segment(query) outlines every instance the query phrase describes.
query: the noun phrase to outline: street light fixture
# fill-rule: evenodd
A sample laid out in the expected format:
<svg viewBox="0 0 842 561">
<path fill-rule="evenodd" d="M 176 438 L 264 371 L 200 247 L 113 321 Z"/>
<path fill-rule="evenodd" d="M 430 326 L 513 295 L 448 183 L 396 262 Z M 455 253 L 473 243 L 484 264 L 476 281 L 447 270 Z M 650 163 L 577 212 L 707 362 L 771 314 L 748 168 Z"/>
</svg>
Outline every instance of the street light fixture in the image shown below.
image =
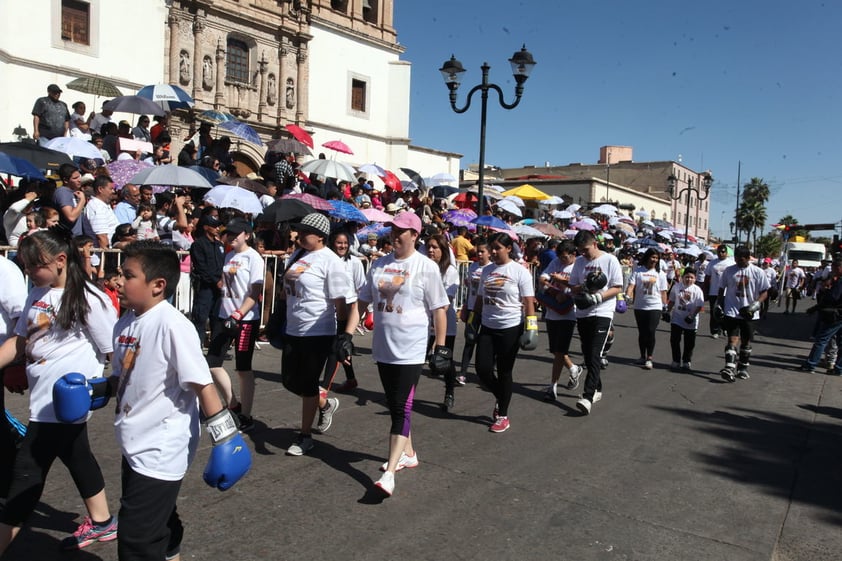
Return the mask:
<svg viewBox="0 0 842 561">
<path fill-rule="evenodd" d="M 687 177 L 687 187 L 679 189 L 677 188 L 679 181 L 672 173 L 668 178 L 668 191 L 671 199 L 676 201 L 686 194 L 685 237 L 685 249 L 689 244 L 689 221 L 691 193 L 695 193 L 699 201 L 707 199 L 713 181 L 712 176 L 709 172 L 704 172 L 700 174 L 701 182 L 699 186 L 699 178 Z"/>
<path fill-rule="evenodd" d="M 488 81 L 490 67 L 486 62 L 481 66 L 482 74 L 482 82 L 471 89 L 467 95 L 466 104 L 461 108 L 456 107 L 457 91 L 461 83 L 461 77 L 465 70 L 462 64 L 453 55 L 439 69 L 449 90 L 449 97 L 451 108 L 458 114 L 466 112 L 470 107 L 473 94 L 477 91 L 481 91 L 481 120 L 479 162 L 478 193 L 478 215 L 482 216 L 484 212 L 484 202 L 485 148 L 488 90 L 494 90 L 498 93 L 499 103 L 505 109 L 510 110 L 515 108 L 520 102 L 524 89 L 524 85 L 536 63 L 531 55 L 523 44 L 522 50 L 516 52 L 509 60 L 516 83 L 515 90 L 515 101 L 508 105 L 504 100 L 504 94 L 499 86 Z"/>
</svg>

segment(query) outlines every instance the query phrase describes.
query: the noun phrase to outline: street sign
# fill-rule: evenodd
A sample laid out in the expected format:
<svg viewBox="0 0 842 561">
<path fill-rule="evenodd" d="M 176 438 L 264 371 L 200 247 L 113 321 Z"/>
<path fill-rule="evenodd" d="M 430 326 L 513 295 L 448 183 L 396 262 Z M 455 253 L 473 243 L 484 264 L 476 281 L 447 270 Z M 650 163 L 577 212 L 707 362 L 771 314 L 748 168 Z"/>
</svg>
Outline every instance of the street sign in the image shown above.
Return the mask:
<svg viewBox="0 0 842 561">
<path fill-rule="evenodd" d="M 810 230 L 837 230 L 837 223 L 824 223 L 822 224 L 796 224 L 792 226 L 797 229 Z"/>
</svg>

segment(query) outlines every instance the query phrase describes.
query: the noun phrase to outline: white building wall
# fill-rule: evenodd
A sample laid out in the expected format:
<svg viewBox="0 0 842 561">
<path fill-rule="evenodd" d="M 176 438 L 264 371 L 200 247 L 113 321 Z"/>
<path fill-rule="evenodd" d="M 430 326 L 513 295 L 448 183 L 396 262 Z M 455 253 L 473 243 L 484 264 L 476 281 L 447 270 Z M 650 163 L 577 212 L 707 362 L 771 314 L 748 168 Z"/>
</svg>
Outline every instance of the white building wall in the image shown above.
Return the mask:
<svg viewBox="0 0 842 561">
<path fill-rule="evenodd" d="M 46 86 L 56 82 L 64 91 L 61 98 L 70 107 L 76 100 L 85 102 L 89 111 L 99 107 L 105 99 L 67 89 L 66 84 L 79 76 L 97 75 L 111 81 L 126 94 L 132 94 L 142 85 L 161 82 L 164 76 L 166 7 L 164 0 L 88 0 L 91 7 L 91 47 L 79 47 L 64 43 L 60 36 L 61 0 L 38 0 L 27 2 L 16 0 L 0 0 L 0 71 L 5 87 L 0 90 L 0 141 L 13 141 L 12 131 L 19 123 L 32 135 L 31 110 L 35 100 L 46 95 Z M 135 124 L 137 116 L 116 114 L 119 120 L 125 118 Z"/>
</svg>

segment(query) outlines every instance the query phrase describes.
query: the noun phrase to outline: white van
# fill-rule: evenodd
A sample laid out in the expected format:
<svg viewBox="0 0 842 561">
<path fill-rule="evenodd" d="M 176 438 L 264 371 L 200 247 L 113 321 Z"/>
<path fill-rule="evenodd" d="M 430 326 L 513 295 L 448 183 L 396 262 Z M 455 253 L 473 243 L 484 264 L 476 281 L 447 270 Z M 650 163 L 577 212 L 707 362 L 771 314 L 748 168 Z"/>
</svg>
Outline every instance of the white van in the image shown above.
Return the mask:
<svg viewBox="0 0 842 561">
<path fill-rule="evenodd" d="M 787 242 L 784 247 L 784 258 L 787 263 L 791 263 L 793 260 L 797 260 L 801 268 L 820 268 L 822 260 L 826 259 L 826 255 L 827 251 L 825 245 L 820 243 L 800 242 Z"/>
</svg>

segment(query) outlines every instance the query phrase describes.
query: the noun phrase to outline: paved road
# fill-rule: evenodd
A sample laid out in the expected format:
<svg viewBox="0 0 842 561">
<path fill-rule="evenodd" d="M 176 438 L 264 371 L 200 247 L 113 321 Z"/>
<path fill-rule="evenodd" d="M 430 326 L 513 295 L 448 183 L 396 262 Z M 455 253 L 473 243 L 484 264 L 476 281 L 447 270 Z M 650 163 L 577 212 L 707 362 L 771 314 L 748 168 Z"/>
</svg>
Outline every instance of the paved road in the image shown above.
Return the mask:
<svg viewBox="0 0 842 561">
<path fill-rule="evenodd" d="M 207 454 L 207 439 L 183 485 L 179 507 L 186 526 L 183 560 L 341 559 L 520 560 L 536 559 L 601 560 L 799 560 L 840 559 L 842 491 L 840 468 L 842 409 L 842 378 L 794 371 L 809 347 L 810 316 L 773 313 L 762 325 L 754 353 L 750 380 L 727 385 L 716 374 L 722 364 L 723 341 L 700 336 L 693 374 L 669 373 L 668 333 L 662 325 L 653 372 L 630 365 L 637 355 L 632 313 L 618 317 L 617 341 L 604 380 L 604 397 L 588 418 L 578 415 L 572 393 L 551 404 L 541 402 L 541 392 L 549 377 L 550 360 L 545 349 L 522 355 L 516 363 L 515 394 L 510 411 L 512 429 L 500 435 L 487 432 L 493 399 L 473 382 L 457 390 L 455 413 L 441 414 L 442 380 L 421 378 L 413 429 L 421 466 L 398 474 L 395 496 L 382 502 L 370 491 L 386 452 L 388 420 L 375 370 L 367 355 L 370 336 L 356 337 L 363 354 L 356 360 L 361 386 L 355 396 L 343 396 L 334 424 L 307 457 L 291 457 L 283 454 L 295 435 L 300 403 L 279 385 L 279 351 L 266 347 L 258 353 L 259 376 L 255 415 L 261 422 L 250 437 L 256 456 L 252 472 L 232 490 L 221 493 L 205 486 L 200 477 Z M 61 464 L 53 468 L 38 514 L 10 550 L 7 559 L 116 559 L 116 544 L 99 544 L 67 557 L 57 552 L 58 539 L 75 528 L 84 508 Z M 119 458 L 107 413 L 100 411 L 91 422 L 95 450 L 105 473 L 110 502 L 116 510 L 119 496 Z M 12 411 L 23 413 L 26 401 L 18 396 L 10 398 Z"/>
</svg>

